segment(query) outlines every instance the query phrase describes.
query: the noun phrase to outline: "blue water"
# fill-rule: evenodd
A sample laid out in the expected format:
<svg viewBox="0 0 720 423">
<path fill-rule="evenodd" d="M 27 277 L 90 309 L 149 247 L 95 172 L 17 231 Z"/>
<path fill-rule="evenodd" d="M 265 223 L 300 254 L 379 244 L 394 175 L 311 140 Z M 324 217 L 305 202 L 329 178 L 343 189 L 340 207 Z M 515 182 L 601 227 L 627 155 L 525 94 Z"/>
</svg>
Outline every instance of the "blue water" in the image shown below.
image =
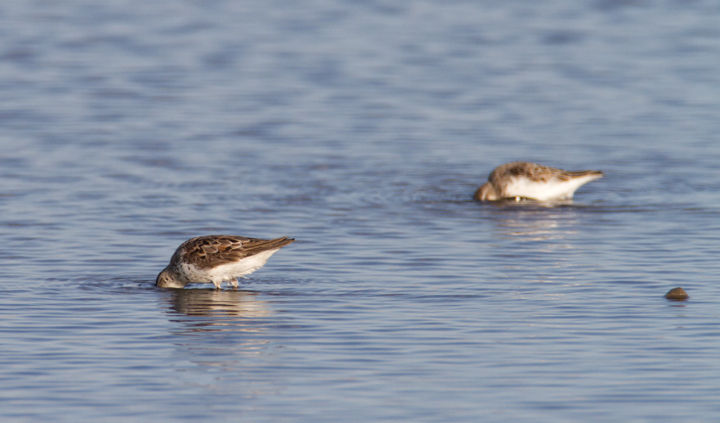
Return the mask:
<svg viewBox="0 0 720 423">
<path fill-rule="evenodd" d="M 720 416 L 720 261 L 720 72 L 720 7 L 709 1 L 468 2 L 458 1 L 160 2 L 10 1 L 0 7 L 0 419 L 4 422 L 189 421 L 306 422 L 368 421 L 479 422 L 707 422 Z M 222 233 L 265 238 L 287 235 L 297 239 L 234 290 L 159 290 L 152 283 L 177 246 L 191 236 Z M 527 204 L 504 206 L 476 203 L 471 195 L 496 165 L 524 159 L 573 170 L 602 169 L 607 177 L 580 188 L 573 204 L 555 207 Z M 685 302 L 666 301 L 662 295 L 680 285 L 692 296 Z"/>
</svg>

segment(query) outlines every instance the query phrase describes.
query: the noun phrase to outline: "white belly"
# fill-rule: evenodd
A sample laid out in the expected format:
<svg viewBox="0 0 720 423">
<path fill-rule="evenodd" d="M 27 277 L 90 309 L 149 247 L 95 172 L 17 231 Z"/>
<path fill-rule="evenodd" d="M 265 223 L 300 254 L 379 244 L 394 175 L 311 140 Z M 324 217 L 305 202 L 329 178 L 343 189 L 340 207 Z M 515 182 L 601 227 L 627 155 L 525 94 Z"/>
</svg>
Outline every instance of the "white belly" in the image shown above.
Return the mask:
<svg viewBox="0 0 720 423">
<path fill-rule="evenodd" d="M 213 280 L 229 281 L 251 273 L 262 267 L 273 254 L 279 250 L 279 248 L 277 249 L 264 251 L 260 253 L 247 257 L 237 262 L 224 265 L 211 269 L 209 269 L 210 279 Z"/>
<path fill-rule="evenodd" d="M 598 175 L 589 175 L 584 177 L 580 177 L 565 181 L 555 179 L 545 182 L 539 182 L 533 181 L 527 178 L 519 177 L 515 178 L 506 186 L 504 194 L 507 197 L 520 197 L 534 199 L 540 201 L 561 200 L 572 199 L 575 191 L 584 184 L 598 178 Z"/>
<path fill-rule="evenodd" d="M 280 249 L 269 250 L 244 258 L 237 262 L 227 264 L 208 269 L 201 269 L 191 264 L 181 264 L 181 273 L 186 280 L 185 283 L 220 283 L 224 281 L 233 281 L 237 278 L 251 273 L 263 266 L 272 255 Z"/>
</svg>

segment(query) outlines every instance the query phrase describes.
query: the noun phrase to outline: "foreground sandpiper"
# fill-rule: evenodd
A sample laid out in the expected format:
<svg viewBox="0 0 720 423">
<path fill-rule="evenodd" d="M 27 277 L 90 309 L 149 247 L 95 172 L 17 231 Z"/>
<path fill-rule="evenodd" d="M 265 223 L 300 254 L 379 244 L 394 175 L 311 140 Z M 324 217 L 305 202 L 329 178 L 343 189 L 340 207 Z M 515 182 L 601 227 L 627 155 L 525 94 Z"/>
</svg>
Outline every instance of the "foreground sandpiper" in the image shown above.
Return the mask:
<svg viewBox="0 0 720 423">
<path fill-rule="evenodd" d="M 528 162 L 511 162 L 500 166 L 493 170 L 488 179 L 474 194 L 474 199 L 482 201 L 494 201 L 506 199 L 530 199 L 540 201 L 548 201 L 569 200 L 573 198 L 574 193 L 580 186 L 604 176 L 603 172 L 598 170 L 574 171 L 568 171 Z"/>
<path fill-rule="evenodd" d="M 189 283 L 213 283 L 218 289 L 224 281 L 229 281 L 233 287 L 238 288 L 237 278 L 251 273 L 263 266 L 270 257 L 281 248 L 293 242 L 292 238 L 284 237 L 268 240 L 228 235 L 210 235 L 193 238 L 180 245 L 173 255 L 168 266 L 156 277 L 156 286 L 166 288 L 182 288 Z"/>
</svg>

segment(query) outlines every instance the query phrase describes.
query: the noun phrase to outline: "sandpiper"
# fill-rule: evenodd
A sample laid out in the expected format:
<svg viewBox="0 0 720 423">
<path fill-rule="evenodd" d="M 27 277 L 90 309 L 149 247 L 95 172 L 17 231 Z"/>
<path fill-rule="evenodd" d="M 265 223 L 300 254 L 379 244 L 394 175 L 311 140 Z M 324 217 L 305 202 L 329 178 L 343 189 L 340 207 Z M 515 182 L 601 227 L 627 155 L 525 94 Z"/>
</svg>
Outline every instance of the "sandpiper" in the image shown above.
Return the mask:
<svg viewBox="0 0 720 423">
<path fill-rule="evenodd" d="M 573 198 L 574 193 L 580 186 L 604 176 L 603 172 L 598 170 L 574 171 L 568 171 L 528 162 L 511 162 L 500 166 L 493 170 L 488 179 L 474 194 L 474 199 L 482 201 L 493 201 L 507 199 L 530 199 L 540 201 L 546 201 L 569 200 Z"/>
<path fill-rule="evenodd" d="M 156 277 L 156 286 L 166 288 L 182 288 L 189 283 L 213 283 L 218 289 L 224 281 L 229 281 L 233 287 L 238 288 L 237 278 L 251 273 L 263 266 L 270 257 L 281 248 L 293 242 L 292 238 L 284 237 L 268 240 L 228 235 L 210 235 L 193 238 L 181 244 L 172 256 L 169 265 Z"/>
</svg>

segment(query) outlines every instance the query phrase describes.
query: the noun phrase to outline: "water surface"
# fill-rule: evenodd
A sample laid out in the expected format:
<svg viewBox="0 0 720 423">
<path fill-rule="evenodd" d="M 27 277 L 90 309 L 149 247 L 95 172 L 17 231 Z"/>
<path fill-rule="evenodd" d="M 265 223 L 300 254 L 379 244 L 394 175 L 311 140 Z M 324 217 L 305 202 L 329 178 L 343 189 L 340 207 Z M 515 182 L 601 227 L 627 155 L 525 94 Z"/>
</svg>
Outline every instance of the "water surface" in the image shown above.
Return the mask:
<svg viewBox="0 0 720 423">
<path fill-rule="evenodd" d="M 218 2 L 13 2 L 0 7 L 0 227 L 0 415 L 3 421 L 449 421 L 466 422 L 709 421 L 720 413 L 718 287 L 720 120 L 720 9 L 712 2 L 559 1 L 498 3 L 421 1 L 398 4 L 380 1 Z M 234 290 L 158 290 L 152 284 L 178 244 L 192 236 L 217 233 L 297 239 Z M 490 205 L 474 202 L 471 195 L 496 165 L 513 160 L 529 160 L 570 169 L 603 169 L 607 177 L 580 188 L 573 203 L 552 207 L 536 204 Z M 662 295 L 680 285 L 692 296 L 685 302 L 666 301 Z"/>
</svg>

